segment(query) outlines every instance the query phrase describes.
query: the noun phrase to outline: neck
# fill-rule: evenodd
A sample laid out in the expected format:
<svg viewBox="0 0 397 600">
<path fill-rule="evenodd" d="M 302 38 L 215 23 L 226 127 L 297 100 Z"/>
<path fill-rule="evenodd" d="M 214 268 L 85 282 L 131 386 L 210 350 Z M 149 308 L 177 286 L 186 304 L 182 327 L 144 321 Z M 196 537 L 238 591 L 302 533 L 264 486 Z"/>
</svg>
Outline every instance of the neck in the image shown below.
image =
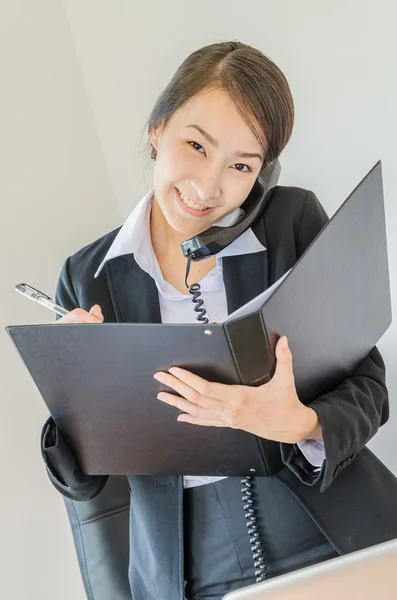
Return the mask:
<svg viewBox="0 0 397 600">
<path fill-rule="evenodd" d="M 193 235 L 188 236 L 172 229 L 166 220 L 155 198 L 154 197 L 150 219 L 150 231 L 152 246 L 164 278 L 182 293 L 186 294 L 185 276 L 187 263 L 187 258 L 183 255 L 180 244 Z M 198 282 L 210 271 L 216 266 L 216 257 L 212 256 L 196 263 L 191 264 L 188 283 L 189 285 L 193 282 Z"/>
</svg>

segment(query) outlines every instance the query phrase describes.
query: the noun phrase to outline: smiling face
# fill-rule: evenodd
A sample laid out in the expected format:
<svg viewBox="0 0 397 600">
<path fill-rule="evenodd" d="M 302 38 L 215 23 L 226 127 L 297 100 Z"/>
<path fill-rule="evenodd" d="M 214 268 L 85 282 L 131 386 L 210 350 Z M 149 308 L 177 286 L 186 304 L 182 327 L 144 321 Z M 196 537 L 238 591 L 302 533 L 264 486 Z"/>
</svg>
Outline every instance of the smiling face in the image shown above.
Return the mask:
<svg viewBox="0 0 397 600">
<path fill-rule="evenodd" d="M 257 139 L 237 110 L 236 106 L 225 91 L 221 89 L 203 90 L 184 104 L 173 114 L 164 127 L 160 125 L 150 131 L 150 139 L 157 153 L 153 177 L 155 192 L 154 202 L 157 203 L 169 228 L 188 238 L 207 229 L 222 217 L 242 205 L 251 190 L 260 171 L 264 160 L 263 152 Z"/>
</svg>

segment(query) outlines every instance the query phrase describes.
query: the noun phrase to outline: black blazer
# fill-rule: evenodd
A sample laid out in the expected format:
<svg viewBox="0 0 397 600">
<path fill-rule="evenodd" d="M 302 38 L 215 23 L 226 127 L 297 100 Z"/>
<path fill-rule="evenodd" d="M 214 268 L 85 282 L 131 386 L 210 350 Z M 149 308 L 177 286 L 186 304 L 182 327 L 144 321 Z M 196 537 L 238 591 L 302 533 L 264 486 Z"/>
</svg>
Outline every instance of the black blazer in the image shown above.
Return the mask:
<svg viewBox="0 0 397 600">
<path fill-rule="evenodd" d="M 397 479 L 365 446 L 390 416 L 384 361 L 375 345 L 353 374 L 332 391 L 314 400 L 310 405 L 317 412 L 322 428 L 326 454 L 326 460 L 320 472 L 315 475 L 295 445 L 279 443 L 279 457 L 280 470 L 275 476 L 301 503 L 323 532 L 342 554 L 397 537 L 396 501 L 397 497 Z M 161 479 L 141 476 L 124 477 L 88 476 L 82 473 L 74 457 L 50 417 L 43 427 L 41 442 L 43 459 L 51 482 L 68 500 L 66 504 L 73 527 L 83 578 L 90 598 L 130 598 L 126 570 L 128 566 L 128 486 L 134 486 L 134 491 L 157 516 L 156 494 L 150 492 L 150 482 L 157 485 Z M 271 285 L 292 267 L 329 219 L 314 193 L 301 188 L 277 186 L 273 196 L 252 230 L 267 249 L 262 253 L 225 257 L 222 262 L 228 312 L 232 312 Z M 65 261 L 57 286 L 56 302 L 70 310 L 79 306 L 88 311 L 95 303 L 100 305 L 106 322 L 161 322 L 158 294 L 154 280 L 138 266 L 131 253 L 109 260 L 95 280 L 94 275 L 118 232 L 118 228 L 81 249 Z M 113 515 L 116 509 L 123 516 L 114 527 L 114 536 L 110 530 L 100 552 L 113 556 L 113 565 L 101 577 L 96 566 L 98 528 L 105 525 L 95 520 L 98 510 Z M 162 514 L 160 525 L 148 519 L 147 527 L 162 531 L 170 543 L 169 515 Z M 91 523 L 91 529 L 84 540 L 81 523 Z M 97 581 L 103 582 L 93 591 L 92 584 L 94 572 Z M 175 487 L 181 486 L 181 478 L 175 477 Z M 138 589 L 133 598 L 141 599 Z"/>
</svg>

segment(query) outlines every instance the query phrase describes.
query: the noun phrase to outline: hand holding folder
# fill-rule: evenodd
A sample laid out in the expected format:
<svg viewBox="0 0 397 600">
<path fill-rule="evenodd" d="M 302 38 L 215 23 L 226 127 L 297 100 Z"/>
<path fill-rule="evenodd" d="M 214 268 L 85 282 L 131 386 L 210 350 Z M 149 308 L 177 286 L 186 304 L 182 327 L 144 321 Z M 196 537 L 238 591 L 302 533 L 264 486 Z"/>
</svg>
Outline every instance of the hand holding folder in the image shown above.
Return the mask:
<svg viewBox="0 0 397 600">
<path fill-rule="evenodd" d="M 295 388 L 292 357 L 286 338 L 282 336 L 276 345 L 276 369 L 271 381 L 258 387 L 243 385 L 224 385 L 217 382 L 209 382 L 188 371 L 178 368 L 171 368 L 168 373 L 161 372 L 154 375 L 155 379 L 171 388 L 172 393 L 160 393 L 156 398 L 182 411 L 177 420 L 182 422 L 205 426 L 230 427 L 248 432 L 265 439 L 291 444 L 298 443 L 304 439 L 312 439 L 315 434 L 319 435 L 320 429 L 316 412 L 300 402 Z"/>
<path fill-rule="evenodd" d="M 220 323 L 198 326 L 194 324 L 126 323 L 81 324 L 18 326 L 10 326 L 6 329 L 30 372 L 58 426 L 67 438 L 84 471 L 89 474 L 182 474 L 223 475 L 268 474 L 272 459 L 279 455 L 279 444 L 236 429 L 194 426 L 176 421 L 175 409 L 156 400 L 160 385 L 152 378 L 155 372 L 179 366 L 208 380 L 228 384 L 258 385 L 270 381 L 275 369 L 274 349 L 280 336 L 286 334 L 294 359 L 295 384 L 300 400 L 306 404 L 340 384 L 349 375 L 376 344 L 391 323 L 391 310 L 381 170 L 379 161 L 342 205 L 291 269 L 274 286 Z"/>
</svg>

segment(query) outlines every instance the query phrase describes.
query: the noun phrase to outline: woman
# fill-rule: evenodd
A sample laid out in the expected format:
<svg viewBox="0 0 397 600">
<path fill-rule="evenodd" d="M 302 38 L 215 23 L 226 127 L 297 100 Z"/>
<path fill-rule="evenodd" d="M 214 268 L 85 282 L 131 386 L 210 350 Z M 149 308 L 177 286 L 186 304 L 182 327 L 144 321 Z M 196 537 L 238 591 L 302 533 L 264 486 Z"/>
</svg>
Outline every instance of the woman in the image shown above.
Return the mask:
<svg viewBox="0 0 397 600">
<path fill-rule="evenodd" d="M 277 368 L 272 380 L 259 388 L 213 384 L 181 369 L 154 375 L 179 394 L 161 393 L 158 400 L 176 406 L 175 418 L 195 426 L 234 427 L 280 443 L 279 469 L 274 475 L 253 479 L 254 501 L 256 521 L 249 520 L 256 542 L 251 545 L 245 518 L 250 512 L 248 504 L 243 510 L 240 478 L 131 476 L 129 582 L 134 600 L 167 599 L 220 599 L 229 591 L 397 536 L 394 508 L 397 489 L 395 478 L 364 446 L 388 418 L 388 397 L 385 382 L 385 365 L 375 346 L 353 375 L 331 392 L 305 406 L 300 402 L 294 385 L 293 356 L 281 337 L 276 348 Z M 179 244 L 216 223 L 228 227 L 241 215 L 241 208 L 263 166 L 274 163 L 291 136 L 294 112 L 290 89 L 281 71 L 258 50 L 238 42 L 223 42 L 203 47 L 186 58 L 158 99 L 149 118 L 148 131 L 154 161 L 153 189 L 139 202 L 123 226 L 78 251 L 65 262 L 57 287 L 57 302 L 72 311 L 57 323 L 96 323 L 116 321 L 195 322 L 196 317 L 185 283 L 186 262 Z M 299 187 L 279 187 L 258 221 L 220 254 L 190 265 L 189 283 L 200 282 L 204 305 L 211 320 L 218 320 L 258 293 L 254 286 L 261 272 L 265 289 L 291 268 L 329 218 L 313 193 Z M 102 492 L 108 478 L 83 475 L 50 418 L 43 432 L 43 454 L 51 481 L 66 496 L 75 500 L 89 500 Z"/>
</svg>

